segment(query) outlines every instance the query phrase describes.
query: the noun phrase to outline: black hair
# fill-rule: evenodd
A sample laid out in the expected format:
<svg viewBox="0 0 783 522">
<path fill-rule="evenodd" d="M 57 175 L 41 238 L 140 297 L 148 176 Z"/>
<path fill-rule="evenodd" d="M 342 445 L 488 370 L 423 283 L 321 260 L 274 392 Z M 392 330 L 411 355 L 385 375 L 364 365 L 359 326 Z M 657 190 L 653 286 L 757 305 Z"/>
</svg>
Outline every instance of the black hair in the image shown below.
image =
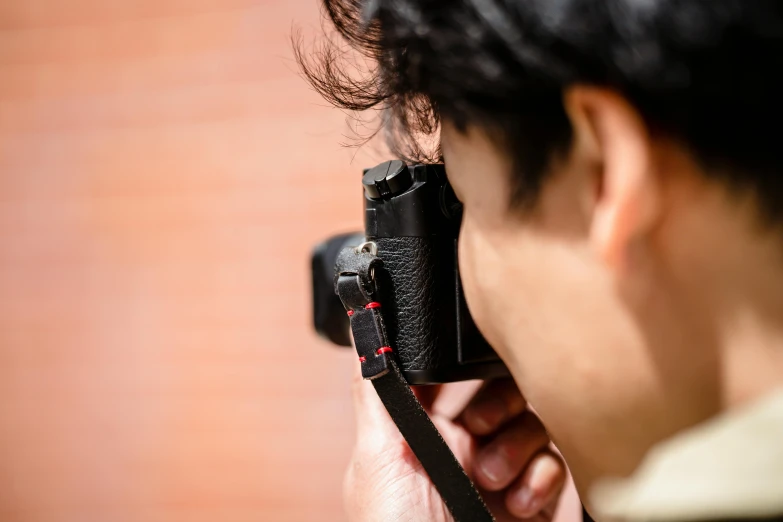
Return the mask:
<svg viewBox="0 0 783 522">
<path fill-rule="evenodd" d="M 504 144 L 514 160 L 513 203 L 521 205 L 534 203 L 554 154 L 567 150 L 572 132 L 562 102 L 564 88 L 577 83 L 604 86 L 620 92 L 640 111 L 650 129 L 685 143 L 708 172 L 740 191 L 753 190 L 766 217 L 783 223 L 783 185 L 777 128 L 783 118 L 783 2 L 772 0 L 323 0 L 325 15 L 360 60 L 346 60 L 346 49 L 331 39 L 309 57 L 300 44 L 295 46 L 297 58 L 310 84 L 330 103 L 352 111 L 379 110 L 394 153 L 411 162 L 438 160 L 439 151 L 427 151 L 421 138 L 435 134 L 443 117 L 463 128 L 468 124 L 481 126 Z"/>
</svg>

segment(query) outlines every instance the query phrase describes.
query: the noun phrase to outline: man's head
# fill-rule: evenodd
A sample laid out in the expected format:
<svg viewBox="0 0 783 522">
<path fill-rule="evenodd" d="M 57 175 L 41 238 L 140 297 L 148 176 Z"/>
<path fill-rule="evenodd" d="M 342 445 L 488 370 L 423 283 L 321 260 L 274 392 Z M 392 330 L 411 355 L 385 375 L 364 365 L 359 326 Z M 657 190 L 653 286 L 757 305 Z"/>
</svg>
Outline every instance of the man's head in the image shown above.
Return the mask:
<svg viewBox="0 0 783 522">
<path fill-rule="evenodd" d="M 372 74 L 360 78 L 339 67 L 339 49 L 327 46 L 320 62 L 304 67 L 314 86 L 333 103 L 353 110 L 380 109 L 393 150 L 411 162 L 443 157 L 454 189 L 465 205 L 460 244 L 460 262 L 467 301 L 479 327 L 511 369 L 523 392 L 542 418 L 582 487 L 600 475 L 629 473 L 650 444 L 676 431 L 715 414 L 729 403 L 751 396 L 777 377 L 758 374 L 754 361 L 764 361 L 764 349 L 737 354 L 732 339 L 748 340 L 761 317 L 783 306 L 778 300 L 780 233 L 776 231 L 783 220 L 783 180 L 775 130 L 783 114 L 783 79 L 777 70 L 783 61 L 783 6 L 773 0 L 376 0 L 367 2 L 326 0 L 327 11 L 338 30 L 354 48 L 373 61 Z M 439 132 L 441 148 L 431 154 L 418 145 Z"/>
</svg>

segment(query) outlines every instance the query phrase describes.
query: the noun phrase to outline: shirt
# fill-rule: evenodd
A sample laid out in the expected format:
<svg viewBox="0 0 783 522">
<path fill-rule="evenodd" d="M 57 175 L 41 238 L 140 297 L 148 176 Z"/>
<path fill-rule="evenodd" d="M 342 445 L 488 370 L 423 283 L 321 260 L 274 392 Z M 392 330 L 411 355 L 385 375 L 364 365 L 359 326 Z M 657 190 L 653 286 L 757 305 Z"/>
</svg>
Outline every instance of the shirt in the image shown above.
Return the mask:
<svg viewBox="0 0 783 522">
<path fill-rule="evenodd" d="M 591 492 L 592 510 L 597 520 L 652 521 L 675 521 L 767 518 L 783 515 L 783 389 L 747 406 L 729 411 L 661 443 L 651 450 L 631 478 L 607 480 L 598 483 Z"/>
</svg>

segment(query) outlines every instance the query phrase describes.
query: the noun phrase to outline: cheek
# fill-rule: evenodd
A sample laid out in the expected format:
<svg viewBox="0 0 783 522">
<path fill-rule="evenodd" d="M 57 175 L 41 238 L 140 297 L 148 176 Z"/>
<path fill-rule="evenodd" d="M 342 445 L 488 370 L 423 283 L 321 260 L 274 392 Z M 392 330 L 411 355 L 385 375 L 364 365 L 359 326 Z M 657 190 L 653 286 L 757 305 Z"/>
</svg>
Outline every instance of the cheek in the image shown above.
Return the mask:
<svg viewBox="0 0 783 522">
<path fill-rule="evenodd" d="M 460 236 L 459 259 L 465 296 L 470 311 L 480 331 L 510 369 L 521 385 L 522 380 L 529 382 L 527 374 L 545 371 L 550 364 L 547 360 L 558 356 L 553 350 L 547 350 L 548 339 L 543 339 L 540 327 L 550 322 L 549 311 L 554 308 L 549 298 L 552 293 L 543 290 L 551 286 L 551 264 L 542 261 L 542 251 L 532 254 L 526 251 L 536 246 L 526 245 L 515 231 L 505 231 L 499 226 L 485 226 L 466 217 Z"/>
<path fill-rule="evenodd" d="M 506 344 L 502 333 L 504 320 L 501 310 L 507 295 L 500 284 L 504 268 L 500 263 L 495 251 L 490 247 L 487 239 L 477 227 L 466 216 L 460 233 L 459 250 L 459 264 L 464 293 L 471 315 L 482 334 L 504 360 L 508 352 L 505 348 Z"/>
<path fill-rule="evenodd" d="M 561 378 L 565 368 L 573 376 L 592 372 L 592 356 L 585 343 L 600 345 L 606 340 L 601 334 L 596 295 L 601 293 L 600 277 L 578 252 L 533 232 L 522 230 L 519 223 L 509 230 L 495 224 L 486 226 L 466 215 L 460 237 L 459 260 L 465 295 L 471 313 L 481 332 L 510 368 L 530 399 L 546 396 L 555 400 L 572 385 L 579 386 L 577 379 L 564 385 Z"/>
</svg>

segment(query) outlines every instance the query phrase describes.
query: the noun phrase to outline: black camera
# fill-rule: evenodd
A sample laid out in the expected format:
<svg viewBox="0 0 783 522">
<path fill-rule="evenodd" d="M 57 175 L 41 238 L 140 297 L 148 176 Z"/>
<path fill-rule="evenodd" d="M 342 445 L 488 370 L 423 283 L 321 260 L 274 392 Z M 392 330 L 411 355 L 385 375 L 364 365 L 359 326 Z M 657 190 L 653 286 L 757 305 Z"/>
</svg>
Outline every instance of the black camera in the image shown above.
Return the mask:
<svg viewBox="0 0 783 522">
<path fill-rule="evenodd" d="M 508 370 L 477 329 L 464 300 L 458 267 L 457 244 L 461 222 L 462 206 L 449 185 L 443 165 L 408 165 L 395 159 L 364 171 L 362 182 L 364 190 L 365 232 L 334 236 L 316 247 L 312 257 L 314 320 L 316 332 L 337 345 L 350 346 L 349 322 L 344 308 L 334 289 L 335 261 L 343 248 L 371 242 L 383 264 L 376 274 L 387 334 L 405 378 L 410 384 L 431 384 L 476 379 L 488 379 L 509 374 Z"/>
</svg>

